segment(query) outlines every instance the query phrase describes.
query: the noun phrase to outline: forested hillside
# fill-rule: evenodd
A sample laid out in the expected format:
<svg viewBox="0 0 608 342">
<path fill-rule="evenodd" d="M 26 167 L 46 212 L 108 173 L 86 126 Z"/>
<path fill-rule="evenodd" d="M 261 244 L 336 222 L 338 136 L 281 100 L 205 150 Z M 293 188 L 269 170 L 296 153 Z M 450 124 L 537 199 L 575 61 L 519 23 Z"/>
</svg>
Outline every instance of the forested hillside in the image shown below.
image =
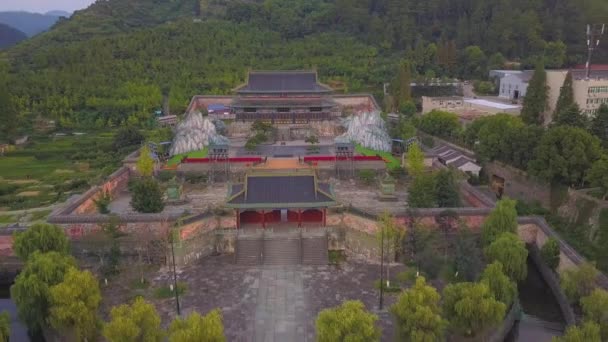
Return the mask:
<svg viewBox="0 0 608 342">
<path fill-rule="evenodd" d="M 14 28 L 4 24 L 0 24 L 0 50 L 14 45 L 23 40 L 27 39 L 27 36 L 22 32 Z"/>
<path fill-rule="evenodd" d="M 582 62 L 585 54 L 585 23 L 608 17 L 608 4 L 602 0 L 286 0 L 244 1 L 236 0 L 103 0 L 55 25 L 52 30 L 20 44 L 6 52 L 14 113 L 23 120 L 40 115 L 58 120 L 61 125 L 69 127 L 103 127 L 127 121 L 141 124 L 148 121 L 150 111 L 159 106 L 162 89 L 169 90 L 173 110 L 182 111 L 193 94 L 224 94 L 244 79 L 247 69 L 317 68 L 323 81 L 340 80 L 346 83 L 347 91 L 371 91 L 381 97 L 382 83 L 391 81 L 401 60 L 406 58 L 410 60 L 414 77 L 453 77 L 484 78 L 490 67 L 501 67 L 505 60 L 517 61 L 526 66 L 543 57 L 547 67 L 560 67 Z M 596 62 L 608 62 L 605 48 L 596 55 Z"/>
</svg>

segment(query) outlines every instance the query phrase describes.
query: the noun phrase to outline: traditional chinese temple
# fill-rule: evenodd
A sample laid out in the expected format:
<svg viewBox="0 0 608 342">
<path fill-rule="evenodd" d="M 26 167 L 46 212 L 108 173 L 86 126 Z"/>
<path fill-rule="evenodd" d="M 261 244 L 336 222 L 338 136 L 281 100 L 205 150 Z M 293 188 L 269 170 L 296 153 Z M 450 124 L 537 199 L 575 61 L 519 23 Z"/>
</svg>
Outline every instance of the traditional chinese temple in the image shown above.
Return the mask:
<svg viewBox="0 0 608 342">
<path fill-rule="evenodd" d="M 311 224 L 324 227 L 326 223 L 326 209 L 337 204 L 332 190 L 329 184 L 320 182 L 313 171 L 301 170 L 296 172 L 256 172 L 247 174 L 244 183 L 232 184 L 229 193 L 226 206 L 235 209 L 237 228 L 250 227 L 259 227 L 266 228 L 274 225 L 289 224 L 300 227 Z"/>
<path fill-rule="evenodd" d="M 290 124 L 307 123 L 311 121 L 318 121 L 329 120 L 334 116 L 339 116 L 338 105 L 331 97 L 332 89 L 326 85 L 319 83 L 316 71 L 250 71 L 246 83 L 234 89 L 236 96 L 231 104 L 232 110 L 238 120 L 248 121 L 261 120 L 276 124 Z"/>
</svg>

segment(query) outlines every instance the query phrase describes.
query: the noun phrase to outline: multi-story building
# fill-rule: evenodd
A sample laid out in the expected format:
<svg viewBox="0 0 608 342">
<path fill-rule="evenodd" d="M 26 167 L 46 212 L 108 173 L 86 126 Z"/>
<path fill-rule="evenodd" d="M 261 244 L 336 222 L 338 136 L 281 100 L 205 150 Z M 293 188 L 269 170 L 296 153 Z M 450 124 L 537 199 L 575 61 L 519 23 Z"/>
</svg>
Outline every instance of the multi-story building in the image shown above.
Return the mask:
<svg viewBox="0 0 608 342">
<path fill-rule="evenodd" d="M 545 122 L 550 122 L 558 100 L 560 91 L 568 72 L 571 73 L 573 81 L 572 87 L 575 101 L 578 105 L 583 113 L 589 116 L 594 116 L 601 104 L 608 104 L 608 70 L 591 70 L 589 79 L 586 76 L 586 70 L 575 69 L 573 70 L 547 70 L 548 102 L 548 109 L 545 115 Z"/>
</svg>

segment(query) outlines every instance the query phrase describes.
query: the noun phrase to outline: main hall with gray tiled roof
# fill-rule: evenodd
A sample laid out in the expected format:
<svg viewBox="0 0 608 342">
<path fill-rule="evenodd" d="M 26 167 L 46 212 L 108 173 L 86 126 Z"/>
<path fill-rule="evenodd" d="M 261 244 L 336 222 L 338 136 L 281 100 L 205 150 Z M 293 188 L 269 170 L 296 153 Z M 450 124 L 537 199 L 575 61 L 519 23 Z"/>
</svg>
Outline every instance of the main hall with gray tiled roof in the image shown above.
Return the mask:
<svg viewBox="0 0 608 342">
<path fill-rule="evenodd" d="M 347 300 L 361 300 L 370 311 L 376 311 L 378 300 L 378 293 L 373 284 L 379 276 L 379 265 L 348 263 L 338 266 L 243 266 L 234 264 L 232 257 L 227 256 L 207 257 L 198 264 L 185 267 L 179 271 L 179 280 L 187 283 L 187 292 L 181 300 L 183 315 L 195 311 L 204 314 L 215 308 L 221 308 L 227 341 L 248 342 L 315 342 L 315 320 L 319 312 L 323 309 L 336 306 Z M 394 333 L 393 323 L 389 314 L 385 311 L 379 314 L 380 318 L 378 324 L 383 330 L 383 340 L 391 341 Z M 158 307 L 165 323 L 175 316 L 175 302 L 171 299 L 166 299 Z M 155 282 L 171 282 L 171 272 L 166 271 Z M 387 296 L 384 301 L 387 307 L 396 300 L 394 296 Z"/>
</svg>

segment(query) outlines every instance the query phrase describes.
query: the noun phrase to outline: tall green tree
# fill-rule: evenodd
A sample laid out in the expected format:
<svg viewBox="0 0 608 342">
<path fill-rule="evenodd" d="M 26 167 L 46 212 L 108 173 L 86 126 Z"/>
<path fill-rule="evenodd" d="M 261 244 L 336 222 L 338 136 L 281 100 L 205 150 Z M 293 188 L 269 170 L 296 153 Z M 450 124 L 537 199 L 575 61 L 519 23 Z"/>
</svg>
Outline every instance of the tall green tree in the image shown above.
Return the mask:
<svg viewBox="0 0 608 342">
<path fill-rule="evenodd" d="M 593 136 L 583 129 L 567 126 L 557 126 L 549 129 L 543 136 L 535 152 L 535 159 L 530 162 L 529 169 L 533 176 L 537 176 L 546 181 L 554 183 L 559 183 L 574 186 L 580 186 L 583 182 L 588 171 L 594 162 L 600 158 L 601 150 L 599 139 Z"/>
<path fill-rule="evenodd" d="M 599 272 L 592 263 L 584 263 L 575 268 L 567 269 L 560 274 L 560 284 L 566 295 L 572 302 L 578 302 L 583 297 L 590 295 L 596 286 L 597 277 L 599 276 Z"/>
<path fill-rule="evenodd" d="M 440 170 L 436 175 L 436 182 L 435 186 L 437 207 L 452 208 L 459 207 L 461 203 L 459 191 L 457 183 L 453 171 L 445 169 L 447 170 Z"/>
<path fill-rule="evenodd" d="M 178 317 L 172 322 L 169 328 L 169 342 L 225 342 L 226 338 L 224 334 L 224 329 L 221 312 L 218 308 L 209 312 L 207 315 L 203 316 L 196 312 L 192 313 L 183 319 Z"/>
<path fill-rule="evenodd" d="M 71 257 L 57 252 L 51 252 L 45 253 L 35 252 L 29 258 L 23 270 L 17 277 L 14 284 L 11 288 L 11 297 L 15 302 L 20 320 L 27 326 L 29 331 L 34 332 L 40 332 L 43 328 L 47 326 L 47 319 L 49 315 L 50 301 L 50 288 L 55 285 L 63 281 L 64 276 L 70 268 L 74 268 L 76 264 L 75 260 Z"/>
<path fill-rule="evenodd" d="M 588 296 L 581 298 L 580 302 L 583 312 L 584 320 L 594 322 L 600 326 L 602 340 L 608 340 L 608 292 L 603 289 L 597 288 Z"/>
<path fill-rule="evenodd" d="M 474 336 L 501 322 L 506 312 L 506 305 L 494 298 L 488 286 L 483 283 L 474 283 L 462 282 L 464 283 L 448 284 L 443 291 L 443 305 L 445 316 L 449 321 L 452 328 L 456 331 L 466 336 Z"/>
<path fill-rule="evenodd" d="M 133 187 L 132 190 L 131 206 L 137 211 L 141 213 L 157 213 L 162 212 L 164 208 L 163 195 L 161 188 L 157 181 L 149 176 L 136 182 Z"/>
<path fill-rule="evenodd" d="M 559 111 L 554 119 L 554 124 L 559 125 L 565 125 L 582 128 L 586 128 L 587 124 L 587 118 L 582 114 L 578 104 L 574 103 L 569 106 Z"/>
<path fill-rule="evenodd" d="M 132 305 L 123 304 L 117 307 L 113 307 L 110 313 L 110 321 L 103 326 L 103 336 L 110 342 L 139 341 L 158 342 L 162 341 L 164 337 L 164 333 L 161 327 L 161 320 L 155 308 L 152 304 L 148 303 L 141 297 L 137 297 Z"/>
<path fill-rule="evenodd" d="M 600 139 L 604 147 L 608 149 L 608 104 L 602 104 L 599 108 L 594 116 L 591 120 L 590 130 L 594 135 Z"/>
<path fill-rule="evenodd" d="M 454 139 L 459 137 L 462 128 L 457 115 L 453 113 L 436 110 L 430 112 L 423 115 L 415 121 L 417 128 L 426 133 L 448 139 Z"/>
<path fill-rule="evenodd" d="M 486 284 L 495 298 L 509 307 L 517 296 L 517 285 L 503 272 L 503 266 L 499 261 L 495 261 L 488 265 L 481 276 L 481 282 Z"/>
<path fill-rule="evenodd" d="M 151 155 L 151 151 L 147 145 L 144 145 L 140 150 L 140 155 L 137 161 L 136 166 L 137 170 L 141 176 L 147 177 L 151 177 L 153 175 L 154 171 L 155 164 L 154 160 Z"/>
<path fill-rule="evenodd" d="M 573 86 L 572 73 L 568 72 L 565 78 L 562 86 L 560 89 L 560 93 L 557 102 L 556 107 L 553 114 L 553 119 L 554 121 L 559 117 L 561 112 L 565 110 L 570 108 L 575 103 L 574 99 Z"/>
<path fill-rule="evenodd" d="M 540 251 L 541 257 L 546 264 L 551 269 L 555 271 L 559 265 L 560 261 L 560 248 L 559 243 L 556 239 L 552 237 L 547 240 L 542 246 Z"/>
<path fill-rule="evenodd" d="M 498 238 L 501 234 L 506 232 L 515 233 L 517 229 L 517 220 L 516 201 L 506 198 L 504 198 L 497 202 L 495 207 L 482 224 L 482 239 L 484 244 L 488 245 Z"/>
<path fill-rule="evenodd" d="M 580 325 L 568 327 L 565 333 L 562 337 L 553 337 L 552 342 L 602 342 L 600 331 L 600 327 L 595 323 L 591 322 L 587 322 Z"/>
<path fill-rule="evenodd" d="M 34 252 L 39 252 L 43 253 L 55 251 L 61 254 L 69 254 L 69 241 L 63 229 L 59 226 L 43 223 L 31 225 L 25 232 L 15 232 L 13 238 L 13 249 L 15 254 L 23 261 L 27 261 Z"/>
<path fill-rule="evenodd" d="M 418 144 L 411 145 L 406 154 L 406 168 L 408 172 L 411 176 L 416 177 L 424 172 L 424 154 L 418 145 Z"/>
<path fill-rule="evenodd" d="M 603 192 L 603 197 L 604 199 L 608 198 L 608 155 L 604 154 L 599 160 L 595 161 L 590 169 L 587 174 L 586 179 L 590 184 L 592 186 L 601 188 Z"/>
<path fill-rule="evenodd" d="M 484 250 L 486 256 L 490 262 L 498 261 L 503 265 L 505 274 L 509 276 L 509 278 L 516 282 L 524 280 L 527 275 L 527 260 L 528 252 L 523 241 L 521 241 L 517 235 L 507 232 L 508 233 L 503 233 Z"/>
<path fill-rule="evenodd" d="M 430 173 L 424 173 L 415 177 L 409 187 L 408 192 L 408 204 L 410 208 L 430 208 L 436 206 L 436 180 L 434 174 Z"/>
<path fill-rule="evenodd" d="M 74 268 L 72 268 L 67 271 L 62 282 L 50 288 L 50 299 L 49 322 L 52 327 L 68 336 L 74 336 L 80 341 L 92 341 L 97 337 L 98 331 L 98 319 L 97 312 L 101 299 L 101 295 L 97 279 L 88 271 L 80 271 Z"/>
<path fill-rule="evenodd" d="M 547 78 L 545 68 L 542 63 L 537 63 L 534 73 L 529 83 L 521 112 L 522 119 L 526 124 L 537 125 L 542 125 L 544 122 L 544 113 L 547 108 L 548 94 L 548 87 L 546 83 Z"/>
<path fill-rule="evenodd" d="M 402 292 L 399 296 L 396 303 L 390 307 L 390 311 L 396 319 L 396 323 L 400 341 L 439 341 L 443 340 L 445 329 L 448 323 L 441 316 L 440 296 L 436 289 L 428 285 L 423 277 L 418 277 L 413 287 Z"/>
<path fill-rule="evenodd" d="M 410 85 L 412 77 L 411 76 L 411 64 L 409 60 L 402 60 L 399 66 L 398 77 L 397 81 L 394 94 L 395 108 L 398 112 L 407 102 L 411 101 L 411 87 Z"/>
<path fill-rule="evenodd" d="M 348 341 L 353 342 L 369 342 L 380 341 L 381 331 L 375 324 L 378 319 L 377 315 L 367 312 L 363 303 L 359 301 L 347 301 L 337 307 L 322 310 L 317 317 L 316 324 L 317 342 L 324 342 Z"/>
</svg>

